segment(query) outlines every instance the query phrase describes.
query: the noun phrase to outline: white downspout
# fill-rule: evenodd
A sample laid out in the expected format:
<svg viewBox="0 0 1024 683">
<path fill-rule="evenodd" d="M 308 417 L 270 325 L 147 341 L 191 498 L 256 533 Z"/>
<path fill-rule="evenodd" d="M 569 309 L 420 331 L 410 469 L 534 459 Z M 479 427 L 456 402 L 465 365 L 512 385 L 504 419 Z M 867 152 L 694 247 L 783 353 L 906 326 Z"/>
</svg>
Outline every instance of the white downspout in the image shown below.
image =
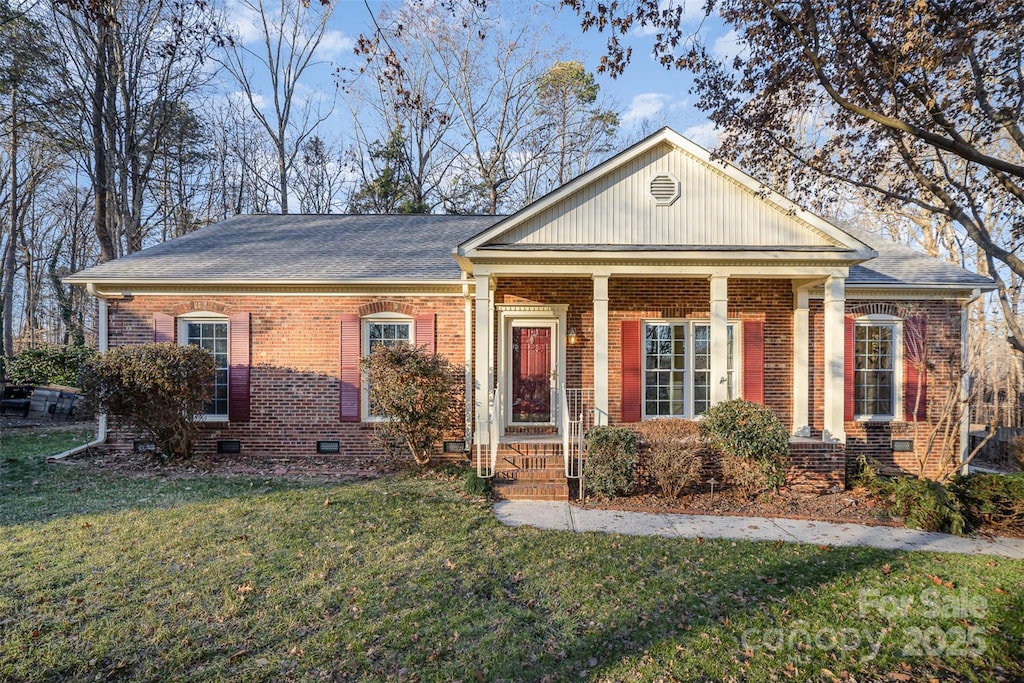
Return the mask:
<svg viewBox="0 0 1024 683">
<path fill-rule="evenodd" d="M 960 396 L 961 402 L 966 402 L 970 396 L 970 376 L 968 366 L 970 359 L 970 307 L 981 298 L 982 293 L 979 289 L 975 289 L 970 297 L 963 305 L 961 311 L 961 366 L 962 372 L 960 386 Z M 966 405 L 961 416 L 960 430 L 960 450 L 961 464 L 966 459 L 970 452 L 970 431 L 971 413 L 970 406 Z M 970 466 L 964 464 L 961 468 L 961 474 L 965 476 L 969 474 Z"/>
<path fill-rule="evenodd" d="M 98 297 L 98 341 L 97 345 L 99 353 L 105 353 L 108 348 L 108 302 L 103 296 L 97 293 L 93 283 L 88 283 L 87 288 L 89 294 Z M 58 462 L 68 457 L 75 455 L 95 446 L 105 443 L 107 436 L 107 414 L 99 414 L 98 419 L 96 436 L 93 441 L 70 449 L 47 458 L 47 462 Z"/>
<path fill-rule="evenodd" d="M 469 282 L 467 274 L 464 270 L 462 276 L 463 283 L 462 288 L 464 300 L 464 366 L 465 428 L 466 441 L 465 445 L 467 455 L 471 454 L 471 444 L 475 442 L 473 415 L 474 398 L 473 393 L 473 371 L 472 367 L 473 353 L 472 335 L 473 327 L 473 300 L 469 293 Z"/>
</svg>

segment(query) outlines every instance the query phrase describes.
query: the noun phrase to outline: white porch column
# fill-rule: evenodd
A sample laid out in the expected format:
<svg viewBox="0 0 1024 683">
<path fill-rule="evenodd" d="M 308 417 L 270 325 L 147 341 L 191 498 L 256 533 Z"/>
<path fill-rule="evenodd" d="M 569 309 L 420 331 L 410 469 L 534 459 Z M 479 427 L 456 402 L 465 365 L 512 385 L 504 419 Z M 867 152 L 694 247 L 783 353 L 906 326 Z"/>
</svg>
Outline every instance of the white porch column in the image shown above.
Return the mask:
<svg viewBox="0 0 1024 683">
<path fill-rule="evenodd" d="M 594 357 L 593 363 L 594 387 L 594 406 L 595 410 L 594 425 L 609 425 L 608 416 L 609 371 L 608 360 L 608 346 L 609 340 L 608 317 L 608 303 L 609 273 L 593 273 L 593 335 Z"/>
<path fill-rule="evenodd" d="M 728 348 L 728 277 L 723 275 L 712 275 L 710 279 L 710 383 L 710 401 L 712 405 L 728 400 L 728 373 L 726 348 Z"/>
<path fill-rule="evenodd" d="M 493 385 L 492 348 L 493 343 L 491 279 L 489 274 L 477 271 L 474 276 L 475 284 L 475 321 L 474 340 L 475 354 L 474 363 L 475 367 L 474 400 L 476 425 L 474 442 L 484 444 L 489 443 L 489 434 L 486 428 L 481 426 L 488 421 L 488 406 Z"/>
<path fill-rule="evenodd" d="M 794 300 L 793 325 L 794 348 L 793 359 L 793 417 L 792 430 L 794 435 L 806 437 L 810 435 L 809 404 L 809 294 L 807 285 L 800 286 L 794 281 Z"/>
<path fill-rule="evenodd" d="M 846 439 L 844 423 L 845 347 L 845 277 L 829 276 L 824 285 L 824 429 L 823 440 L 845 443 Z"/>
</svg>

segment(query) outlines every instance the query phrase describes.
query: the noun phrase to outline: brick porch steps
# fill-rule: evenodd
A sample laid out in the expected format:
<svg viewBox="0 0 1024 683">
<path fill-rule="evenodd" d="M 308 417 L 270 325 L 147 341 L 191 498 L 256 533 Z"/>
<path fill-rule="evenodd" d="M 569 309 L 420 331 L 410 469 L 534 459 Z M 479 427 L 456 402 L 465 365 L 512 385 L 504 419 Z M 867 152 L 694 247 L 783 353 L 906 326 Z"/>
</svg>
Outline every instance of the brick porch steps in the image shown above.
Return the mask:
<svg viewBox="0 0 1024 683">
<path fill-rule="evenodd" d="M 493 486 L 494 494 L 497 498 L 507 500 L 569 500 L 569 485 L 565 476 L 561 444 L 547 441 L 515 441 L 499 444 Z"/>
<path fill-rule="evenodd" d="M 496 498 L 504 500 L 567 501 L 569 497 L 569 487 L 563 475 L 563 483 L 546 482 L 540 483 L 506 483 L 496 480 L 493 485 L 493 491 Z"/>
</svg>

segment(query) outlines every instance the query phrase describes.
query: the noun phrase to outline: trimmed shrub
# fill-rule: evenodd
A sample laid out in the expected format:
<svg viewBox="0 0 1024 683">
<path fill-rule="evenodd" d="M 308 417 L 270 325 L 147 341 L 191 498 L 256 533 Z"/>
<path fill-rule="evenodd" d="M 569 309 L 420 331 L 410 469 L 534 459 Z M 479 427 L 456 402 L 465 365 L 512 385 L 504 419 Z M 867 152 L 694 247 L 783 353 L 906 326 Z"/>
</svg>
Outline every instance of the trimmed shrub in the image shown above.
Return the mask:
<svg viewBox="0 0 1024 683">
<path fill-rule="evenodd" d="M 592 492 L 611 497 L 627 494 L 633 487 L 637 461 L 637 439 L 635 433 L 629 429 L 622 427 L 600 426 L 592 429 L 586 434 L 587 448 L 584 470 L 586 488 Z"/>
<path fill-rule="evenodd" d="M 80 368 L 95 358 L 96 351 L 86 346 L 45 346 L 36 348 L 25 349 L 18 353 L 9 363 L 7 369 L 9 382 L 16 384 L 31 384 L 38 385 L 55 384 L 78 388 Z"/>
<path fill-rule="evenodd" d="M 424 465 L 429 463 L 436 446 L 446 433 L 457 429 L 463 417 L 460 405 L 460 395 L 456 389 L 463 386 L 460 370 L 443 357 L 406 344 L 391 346 L 380 344 L 372 354 L 361 361 L 370 385 L 370 403 L 375 414 L 385 416 L 385 420 L 377 424 L 375 437 L 390 453 L 396 444 L 403 444 L 418 465 Z"/>
<path fill-rule="evenodd" d="M 489 498 L 491 494 L 492 487 L 490 479 L 479 477 L 475 469 L 470 469 L 465 472 L 464 487 L 464 491 L 467 495 Z"/>
<path fill-rule="evenodd" d="M 719 455 L 723 476 L 749 497 L 768 489 L 776 489 L 784 484 L 790 464 L 789 453 L 789 435 L 785 427 L 774 413 L 763 405 L 742 400 L 733 400 L 713 405 L 704 415 L 701 428 L 709 443 Z"/>
<path fill-rule="evenodd" d="M 1024 533 L 1024 474 L 1004 475 L 978 473 L 955 479 L 950 488 L 960 500 L 967 518 L 973 528 L 983 528 L 989 531 Z"/>
<path fill-rule="evenodd" d="M 133 429 L 151 440 L 159 450 L 158 455 L 165 459 L 183 459 L 190 456 L 192 442 L 198 430 L 198 419 L 204 415 L 204 405 L 211 391 L 216 365 L 212 355 L 206 350 L 194 345 L 181 346 L 173 343 L 149 343 L 117 347 L 93 358 L 82 369 L 82 386 L 91 405 L 103 412 L 124 418 Z"/>
<path fill-rule="evenodd" d="M 641 450 L 641 459 L 650 475 L 657 483 L 663 495 L 677 498 L 684 489 L 698 482 L 707 458 L 707 447 L 698 423 L 682 419 L 657 419 L 642 422 L 635 426 L 645 450 Z"/>
<path fill-rule="evenodd" d="M 905 523 L 908 527 L 963 535 L 967 526 L 963 507 L 958 497 L 953 492 L 936 481 L 906 477 L 900 477 L 892 480 L 893 511 L 904 517 Z"/>
</svg>

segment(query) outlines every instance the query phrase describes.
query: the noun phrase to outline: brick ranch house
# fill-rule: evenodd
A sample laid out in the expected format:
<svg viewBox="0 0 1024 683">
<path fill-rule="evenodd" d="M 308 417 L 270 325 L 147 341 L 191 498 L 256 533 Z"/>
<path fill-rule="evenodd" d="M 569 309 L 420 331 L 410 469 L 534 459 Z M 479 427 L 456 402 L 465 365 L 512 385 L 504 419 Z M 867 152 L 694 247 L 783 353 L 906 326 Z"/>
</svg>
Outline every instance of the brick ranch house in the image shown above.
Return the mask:
<svg viewBox="0 0 1024 683">
<path fill-rule="evenodd" d="M 233 217 L 177 239 L 77 273 L 66 281 L 85 286 L 99 301 L 99 349 L 154 340 L 201 344 L 213 351 L 221 367 L 198 449 L 270 456 L 371 455 L 373 422 L 358 360 L 378 343 L 408 340 L 465 367 L 466 424 L 444 450 L 472 449 L 484 474 L 497 470 L 498 490 L 507 497 L 564 497 L 578 432 L 591 424 L 624 424 L 665 416 L 693 418 L 714 403 L 738 397 L 768 405 L 792 431 L 795 473 L 826 486 L 842 483 L 845 466 L 863 455 L 913 471 L 949 392 L 960 392 L 967 341 L 966 305 L 993 286 L 990 279 L 810 214 L 671 130 L 663 129 L 511 216 L 258 215 Z M 955 448 L 966 442 L 963 423 L 951 436 Z M 122 430 L 111 430 L 110 439 L 131 443 Z"/>
</svg>

